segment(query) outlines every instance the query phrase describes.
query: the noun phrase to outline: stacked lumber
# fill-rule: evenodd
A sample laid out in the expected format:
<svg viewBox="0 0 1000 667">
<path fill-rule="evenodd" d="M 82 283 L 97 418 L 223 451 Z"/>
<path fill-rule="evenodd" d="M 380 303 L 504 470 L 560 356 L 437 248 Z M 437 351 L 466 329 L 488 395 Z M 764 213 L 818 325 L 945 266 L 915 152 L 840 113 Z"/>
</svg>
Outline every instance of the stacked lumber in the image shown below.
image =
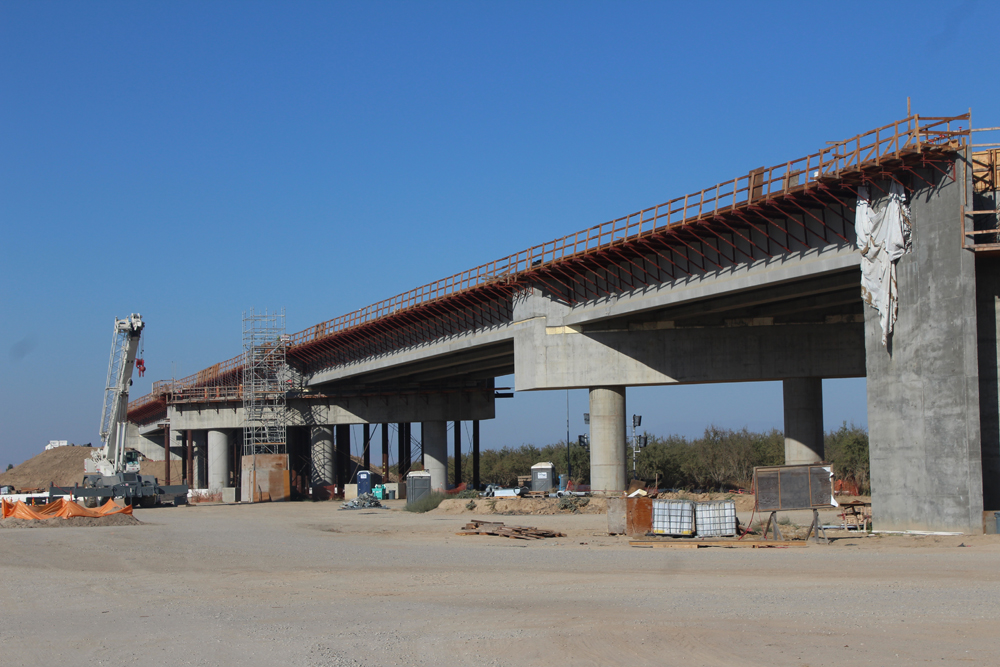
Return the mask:
<svg viewBox="0 0 1000 667">
<path fill-rule="evenodd" d="M 555 531 L 525 526 L 508 526 L 501 522 L 474 520 L 466 525 L 457 535 L 491 535 L 517 539 L 532 540 L 566 536 L 565 534 Z"/>
</svg>

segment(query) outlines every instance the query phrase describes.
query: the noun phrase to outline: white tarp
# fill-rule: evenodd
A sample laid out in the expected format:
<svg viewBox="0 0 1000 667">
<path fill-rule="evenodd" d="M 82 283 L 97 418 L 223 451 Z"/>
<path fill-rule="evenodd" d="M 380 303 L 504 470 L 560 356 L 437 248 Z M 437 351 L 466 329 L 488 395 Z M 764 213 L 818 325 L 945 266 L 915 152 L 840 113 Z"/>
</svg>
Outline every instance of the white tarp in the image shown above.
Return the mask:
<svg viewBox="0 0 1000 667">
<path fill-rule="evenodd" d="M 866 186 L 859 187 L 856 215 L 857 246 L 862 255 L 862 298 L 879 312 L 882 332 L 882 344 L 886 345 L 896 320 L 898 308 L 897 297 L 896 264 L 901 257 L 910 251 L 910 213 L 905 204 L 903 188 L 893 180 L 886 202 L 878 212 L 872 207 Z"/>
</svg>

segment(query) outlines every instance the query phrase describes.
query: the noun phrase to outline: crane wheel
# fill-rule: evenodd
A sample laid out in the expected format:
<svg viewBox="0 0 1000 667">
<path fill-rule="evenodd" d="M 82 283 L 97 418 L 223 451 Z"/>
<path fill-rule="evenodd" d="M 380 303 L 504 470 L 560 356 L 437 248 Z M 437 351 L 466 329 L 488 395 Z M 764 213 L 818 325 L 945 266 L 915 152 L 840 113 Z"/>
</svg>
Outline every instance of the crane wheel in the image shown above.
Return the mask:
<svg viewBox="0 0 1000 667">
<path fill-rule="evenodd" d="M 149 495 L 140 497 L 139 502 L 140 507 L 145 508 L 153 508 L 156 504 L 156 495 Z"/>
<path fill-rule="evenodd" d="M 95 497 L 85 497 L 83 500 L 84 507 L 89 508 L 96 508 L 98 505 L 98 499 Z"/>
</svg>

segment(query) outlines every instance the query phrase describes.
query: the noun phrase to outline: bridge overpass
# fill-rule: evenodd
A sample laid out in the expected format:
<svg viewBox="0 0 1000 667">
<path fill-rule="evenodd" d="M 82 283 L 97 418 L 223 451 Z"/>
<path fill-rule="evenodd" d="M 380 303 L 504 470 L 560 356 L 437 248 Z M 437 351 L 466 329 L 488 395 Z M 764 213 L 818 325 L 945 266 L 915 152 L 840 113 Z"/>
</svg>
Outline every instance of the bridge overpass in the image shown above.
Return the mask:
<svg viewBox="0 0 1000 667">
<path fill-rule="evenodd" d="M 873 507 L 880 529 L 982 530 L 983 509 L 1000 509 L 1000 413 L 998 409 L 997 300 L 1000 296 L 996 147 L 975 145 L 970 114 L 951 117 L 908 117 L 779 165 L 748 170 L 744 175 L 432 283 L 294 334 L 285 345 L 289 366 L 288 421 L 306 442 L 314 485 L 342 477 L 347 461 L 342 446 L 352 424 L 365 424 L 366 454 L 370 425 L 381 424 L 383 456 L 389 454 L 389 423 L 398 424 L 398 457 L 404 470 L 412 458 L 407 423 L 422 422 L 422 454 L 436 486 L 444 485 L 447 463 L 446 423 L 493 418 L 496 377 L 514 374 L 516 391 L 585 388 L 590 390 L 592 487 L 617 491 L 625 487 L 626 393 L 627 386 L 782 380 L 784 386 L 786 462 L 811 462 L 823 459 L 822 378 L 867 376 Z M 151 393 L 129 404 L 134 443 L 150 457 L 185 459 L 189 480 L 217 487 L 228 478 L 240 449 L 233 444 L 243 423 L 241 354 L 183 379 L 155 383 Z M 879 211 L 892 203 L 894 191 L 904 193 L 912 228 L 912 250 L 897 261 L 898 317 L 886 345 L 878 311 L 863 302 L 856 225 L 860 203 Z"/>
</svg>

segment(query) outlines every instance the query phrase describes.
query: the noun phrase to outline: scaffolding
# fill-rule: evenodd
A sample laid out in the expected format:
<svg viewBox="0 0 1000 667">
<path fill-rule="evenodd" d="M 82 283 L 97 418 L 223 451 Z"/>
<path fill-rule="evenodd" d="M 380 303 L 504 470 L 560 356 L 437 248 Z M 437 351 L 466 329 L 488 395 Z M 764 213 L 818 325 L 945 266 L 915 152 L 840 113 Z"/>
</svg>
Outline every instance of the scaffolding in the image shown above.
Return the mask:
<svg viewBox="0 0 1000 667">
<path fill-rule="evenodd" d="M 285 315 L 283 307 L 280 311 L 257 313 L 252 309 L 243 313 L 243 348 L 244 356 L 242 393 L 244 413 L 243 455 L 254 457 L 261 454 L 286 454 L 286 383 L 288 374 L 286 364 L 286 349 L 289 344 L 289 338 L 285 333 Z"/>
</svg>

